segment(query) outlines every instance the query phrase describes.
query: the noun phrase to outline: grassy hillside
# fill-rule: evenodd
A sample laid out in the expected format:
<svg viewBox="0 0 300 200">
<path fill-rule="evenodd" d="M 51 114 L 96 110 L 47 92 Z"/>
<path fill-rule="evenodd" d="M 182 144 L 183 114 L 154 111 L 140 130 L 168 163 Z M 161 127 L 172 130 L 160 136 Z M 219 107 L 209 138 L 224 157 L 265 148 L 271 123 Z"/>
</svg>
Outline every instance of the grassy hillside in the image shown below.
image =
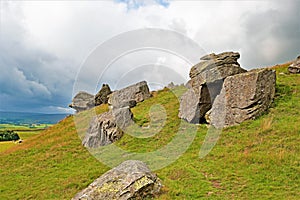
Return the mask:
<svg viewBox="0 0 300 200">
<path fill-rule="evenodd" d="M 177 161 L 165 168 L 155 171 L 164 184 L 162 193 L 157 199 L 274 199 L 297 199 L 300 195 L 300 103 L 300 75 L 287 74 L 287 65 L 276 66 L 277 75 L 276 98 L 269 112 L 254 121 L 248 121 L 238 126 L 225 129 L 213 150 L 203 159 L 199 159 L 199 151 L 207 131 L 206 125 L 199 125 L 195 139 L 188 149 Z M 15 146 L 0 154 L 0 199 L 69 199 L 99 176 L 110 169 L 94 158 L 86 149 L 82 147 L 80 138 L 86 130 L 86 126 L 91 118 L 93 111 L 87 111 L 80 114 L 76 119 L 76 128 L 73 117 L 69 117 L 38 135 L 34 136 L 20 145 Z M 142 126 L 148 126 L 150 122 L 148 111 L 154 103 L 159 102 L 166 110 L 167 120 L 163 129 L 153 137 L 141 139 L 126 135 L 115 144 L 128 151 L 139 152 L 150 152 L 167 144 L 173 138 L 181 121 L 177 117 L 179 103 L 171 91 L 165 90 L 155 93 L 154 97 L 140 104 L 132 110 L 137 123 Z M 96 107 L 96 113 L 101 113 L 107 110 L 107 106 Z M 182 93 L 182 90 L 177 90 L 176 93 Z"/>
</svg>

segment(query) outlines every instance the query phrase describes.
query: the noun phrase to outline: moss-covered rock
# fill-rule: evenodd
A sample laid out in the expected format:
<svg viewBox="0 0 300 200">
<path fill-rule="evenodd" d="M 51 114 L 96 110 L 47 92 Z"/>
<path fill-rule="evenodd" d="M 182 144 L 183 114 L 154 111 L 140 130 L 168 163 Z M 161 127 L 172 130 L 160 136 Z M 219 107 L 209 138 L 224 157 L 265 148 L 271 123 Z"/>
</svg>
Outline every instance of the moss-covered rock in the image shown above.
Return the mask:
<svg viewBox="0 0 300 200">
<path fill-rule="evenodd" d="M 112 169 L 97 179 L 85 189 L 76 195 L 72 200 L 87 200 L 110 199 L 119 199 L 123 200 L 132 199 L 143 199 L 147 197 L 152 197 L 158 195 L 162 185 L 160 181 L 155 174 L 151 173 L 151 172 L 144 162 L 139 161 L 130 160 L 124 162 L 118 166 Z"/>
</svg>

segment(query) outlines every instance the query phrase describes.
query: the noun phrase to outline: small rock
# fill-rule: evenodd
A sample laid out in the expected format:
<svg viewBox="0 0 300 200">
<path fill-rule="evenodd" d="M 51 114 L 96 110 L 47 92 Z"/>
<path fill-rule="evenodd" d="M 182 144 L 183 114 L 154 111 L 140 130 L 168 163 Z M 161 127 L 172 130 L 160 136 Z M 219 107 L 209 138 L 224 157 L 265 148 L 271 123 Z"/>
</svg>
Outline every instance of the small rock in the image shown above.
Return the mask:
<svg viewBox="0 0 300 200">
<path fill-rule="evenodd" d="M 152 198 L 158 195 L 162 186 L 162 185 L 158 177 L 150 171 L 146 164 L 140 161 L 134 160 L 129 160 L 122 163 L 118 166 L 110 170 L 101 176 L 88 186 L 88 187 L 77 194 L 75 196 L 72 200 L 94 200 L 117 199 L 121 200 L 138 199 Z"/>
</svg>

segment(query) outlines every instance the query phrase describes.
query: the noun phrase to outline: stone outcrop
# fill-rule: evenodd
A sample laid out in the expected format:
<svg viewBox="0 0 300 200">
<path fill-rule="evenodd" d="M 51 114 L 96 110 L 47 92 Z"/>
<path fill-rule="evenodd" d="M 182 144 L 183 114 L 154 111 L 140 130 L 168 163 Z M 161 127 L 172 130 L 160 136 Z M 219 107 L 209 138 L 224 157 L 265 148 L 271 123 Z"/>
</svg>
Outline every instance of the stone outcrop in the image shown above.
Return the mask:
<svg viewBox="0 0 300 200">
<path fill-rule="evenodd" d="M 288 71 L 291 73 L 296 74 L 300 74 L 300 56 L 298 56 L 296 60 L 288 67 Z"/>
<path fill-rule="evenodd" d="M 143 162 L 134 160 L 130 160 L 122 163 L 118 166 L 110 170 L 97 179 L 92 183 L 85 189 L 77 194 L 72 200 L 87 200 L 110 199 L 117 199 L 121 200 L 136 199 L 140 199 L 151 198 L 159 194 L 160 190 L 162 186 L 161 182 L 155 174 L 151 173 L 150 169 Z"/>
<path fill-rule="evenodd" d="M 237 61 L 240 57 L 240 53 L 228 52 L 224 52 L 226 53 L 216 54 L 210 54 L 205 56 L 200 59 L 204 61 L 202 61 L 191 68 L 189 76 L 190 76 L 192 84 L 192 86 L 197 86 L 206 83 L 211 83 L 216 81 L 219 80 L 225 79 L 226 77 L 241 73 L 246 72 L 246 70 L 241 68 L 238 62 Z"/>
<path fill-rule="evenodd" d="M 220 92 L 225 78 L 233 75 L 246 72 L 246 70 L 240 67 L 239 63 L 237 61 L 241 55 L 239 53 L 229 52 L 219 54 L 210 54 L 205 56 L 201 58 L 202 61 L 191 68 L 189 75 L 191 79 L 188 81 L 187 86 L 190 89 L 181 97 L 180 104 L 180 108 L 179 117 L 188 121 L 192 123 L 199 123 L 204 117 L 206 112 L 211 108 L 214 101 L 216 97 Z"/>
<path fill-rule="evenodd" d="M 133 105 L 132 103 L 133 99 L 136 103 L 141 102 L 151 97 L 148 86 L 146 81 L 143 81 L 127 87 L 123 89 L 116 91 L 111 94 L 110 95 L 108 102 L 113 108 L 118 108 L 123 107 L 129 105 Z"/>
<path fill-rule="evenodd" d="M 75 96 L 72 101 L 72 103 L 68 106 L 76 110 L 76 112 L 79 112 L 90 109 L 96 106 L 107 103 L 108 101 L 108 95 L 112 93 L 108 84 L 103 84 L 101 89 L 100 90 L 95 96 L 86 92 L 82 91 L 81 91 L 77 94 Z"/>
<path fill-rule="evenodd" d="M 78 112 L 86 110 L 94 107 L 95 103 L 94 99 L 94 95 L 88 93 L 83 91 L 80 91 L 73 99 L 71 104 L 68 106 L 74 109 Z"/>
<path fill-rule="evenodd" d="M 213 125 L 217 128 L 221 128 L 238 124 L 246 120 L 256 118 L 268 109 L 274 97 L 275 93 L 276 74 L 275 71 L 268 69 L 256 69 L 248 72 L 232 76 L 226 78 L 224 82 L 223 87 L 220 93 L 217 97 L 211 109 L 209 119 Z"/>
<path fill-rule="evenodd" d="M 127 127 L 134 123 L 133 120 L 133 115 L 128 106 L 123 108 L 114 109 L 104 113 L 96 116 L 91 120 L 89 128 L 82 142 L 83 146 L 91 148 L 95 148 L 107 145 L 112 143 L 120 139 L 123 135 L 126 128 Z"/>
<path fill-rule="evenodd" d="M 189 89 L 186 93 L 184 93 L 180 100 L 179 117 L 191 123 L 198 123 L 201 121 L 200 120 L 211 107 L 211 101 L 210 96 L 207 85 L 203 85 L 197 89 L 193 89 L 193 88 Z"/>
<path fill-rule="evenodd" d="M 103 84 L 101 89 L 100 90 L 95 96 L 95 106 L 98 106 L 99 105 L 108 103 L 108 95 L 112 93 L 112 92 L 108 84 Z"/>
</svg>

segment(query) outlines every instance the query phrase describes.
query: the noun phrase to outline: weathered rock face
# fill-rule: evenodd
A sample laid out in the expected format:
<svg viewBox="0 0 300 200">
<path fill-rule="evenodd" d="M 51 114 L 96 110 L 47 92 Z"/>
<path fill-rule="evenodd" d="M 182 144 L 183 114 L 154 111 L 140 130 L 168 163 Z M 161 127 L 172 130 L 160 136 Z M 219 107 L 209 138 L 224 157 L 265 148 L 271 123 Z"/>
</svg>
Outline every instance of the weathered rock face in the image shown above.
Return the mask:
<svg viewBox="0 0 300 200">
<path fill-rule="evenodd" d="M 240 55 L 239 53 L 229 52 L 223 52 L 225 53 L 217 54 L 210 54 L 205 56 L 201 58 L 202 62 L 199 63 L 192 67 L 190 73 L 190 77 L 194 83 L 200 85 L 205 83 L 209 83 L 226 78 L 226 77 L 241 73 L 246 72 L 246 70 L 242 69 L 237 61 L 239 59 Z M 194 77 L 196 79 L 193 81 Z"/>
<path fill-rule="evenodd" d="M 148 86 L 146 81 L 143 81 L 127 87 L 123 89 L 113 92 L 110 96 L 108 102 L 113 108 L 119 108 L 124 106 L 124 104 L 127 105 L 126 101 L 127 102 L 129 102 L 133 100 L 137 102 L 141 102 L 151 97 Z"/>
<path fill-rule="evenodd" d="M 200 120 L 211 107 L 211 102 L 210 95 L 208 89 L 206 85 L 204 85 L 199 87 L 199 89 L 194 89 L 192 88 L 187 91 L 181 98 L 180 103 L 179 113 L 179 117 L 191 123 L 198 123 L 201 121 Z"/>
<path fill-rule="evenodd" d="M 89 109 L 93 107 L 94 107 L 95 103 L 94 99 L 94 95 L 90 94 L 86 92 L 81 91 L 73 98 L 72 103 L 68 106 L 74 109 L 78 112 Z"/>
<path fill-rule="evenodd" d="M 101 89 L 100 90 L 95 96 L 95 106 L 101 105 L 102 104 L 106 104 L 108 101 L 108 95 L 112 93 L 112 92 L 108 84 L 103 84 Z"/>
<path fill-rule="evenodd" d="M 288 71 L 291 73 L 295 74 L 299 74 L 300 72 L 300 56 L 298 56 L 296 61 L 295 61 L 288 67 Z"/>
<path fill-rule="evenodd" d="M 250 119 L 256 118 L 268 109 L 273 99 L 275 94 L 275 90 L 276 76 L 275 71 L 267 69 L 258 69 L 256 70 L 252 70 L 248 72 L 228 77 L 225 79 L 221 93 L 217 97 L 212 107 L 211 112 L 209 117 L 211 124 L 218 128 L 222 128 L 228 126 L 239 124 L 244 121 Z"/>
<path fill-rule="evenodd" d="M 181 97 L 179 117 L 184 119 L 192 123 L 199 123 L 204 116 L 207 111 L 211 108 L 214 101 L 216 97 L 221 91 L 224 79 L 229 76 L 241 73 L 246 72 L 246 70 L 242 69 L 237 61 L 240 56 L 240 53 L 228 52 L 217 54 L 210 54 L 205 56 L 201 58 L 201 62 L 191 68 L 190 74 L 190 78 L 191 78 L 187 84 L 189 90 Z"/>
<path fill-rule="evenodd" d="M 88 200 L 117 199 L 121 200 L 136 199 L 141 199 L 150 198 L 159 194 L 159 192 L 162 186 L 160 181 L 155 174 L 151 173 L 148 167 L 141 161 L 130 160 L 124 162 L 115 168 L 110 170 L 97 179 L 92 183 L 85 189 L 77 194 L 72 200 Z"/>
<path fill-rule="evenodd" d="M 110 111 L 94 117 L 90 122 L 90 126 L 82 142 L 83 146 L 92 148 L 96 148 L 98 147 L 107 145 L 112 143 L 118 140 L 123 136 L 123 132 L 126 128 L 127 127 L 134 123 L 133 120 L 133 115 L 129 108 L 128 107 L 124 107 L 124 108 L 115 109 Z"/>
</svg>

